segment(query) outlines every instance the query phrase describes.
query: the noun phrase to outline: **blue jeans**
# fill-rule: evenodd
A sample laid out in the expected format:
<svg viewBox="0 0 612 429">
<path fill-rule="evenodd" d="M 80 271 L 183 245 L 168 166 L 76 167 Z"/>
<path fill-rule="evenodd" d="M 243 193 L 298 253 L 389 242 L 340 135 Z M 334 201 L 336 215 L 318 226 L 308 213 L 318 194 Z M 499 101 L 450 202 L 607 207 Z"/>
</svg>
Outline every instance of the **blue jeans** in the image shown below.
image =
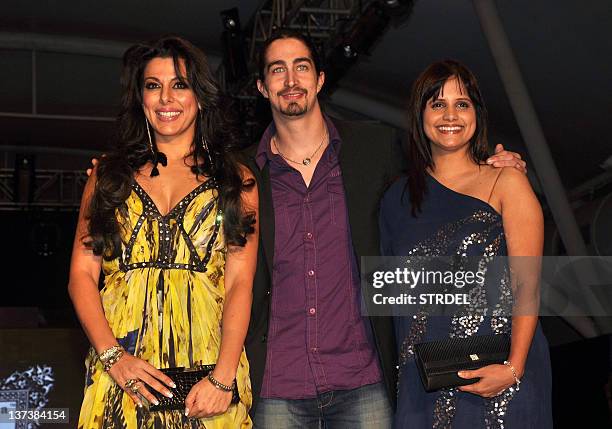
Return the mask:
<svg viewBox="0 0 612 429">
<path fill-rule="evenodd" d="M 316 398 L 292 400 L 261 398 L 257 406 L 254 419 L 254 428 L 259 429 L 364 429 L 386 429 L 391 428 L 393 415 L 384 385 L 380 383 L 349 390 L 338 390 L 319 394 Z"/>
</svg>

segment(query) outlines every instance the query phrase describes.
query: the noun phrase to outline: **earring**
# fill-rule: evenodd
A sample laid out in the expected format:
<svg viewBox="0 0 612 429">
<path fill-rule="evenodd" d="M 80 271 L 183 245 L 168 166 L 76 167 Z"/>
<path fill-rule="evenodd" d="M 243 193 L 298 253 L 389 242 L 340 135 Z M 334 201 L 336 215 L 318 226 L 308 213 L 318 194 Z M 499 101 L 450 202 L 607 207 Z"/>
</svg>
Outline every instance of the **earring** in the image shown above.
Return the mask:
<svg viewBox="0 0 612 429">
<path fill-rule="evenodd" d="M 202 146 L 208 157 L 210 168 L 212 173 L 213 163 L 213 162 L 211 154 L 209 149 L 207 140 L 204 138 L 203 127 L 203 118 L 201 108 L 200 111 L 200 126 L 201 138 Z"/>
<path fill-rule="evenodd" d="M 212 170 L 213 164 L 212 158 L 209 150 L 207 141 L 202 135 L 202 145 L 204 150 L 207 154 L 211 170 Z"/>
<path fill-rule="evenodd" d="M 148 121 L 145 116 L 145 121 L 148 138 L 149 142 L 149 146 L 151 153 L 151 159 L 153 163 L 153 167 L 150 174 L 150 177 L 155 177 L 159 175 L 159 171 L 157 166 L 160 162 L 164 167 L 167 166 L 167 158 L 163 152 L 156 151 L 154 147 L 151 135 Z"/>
<path fill-rule="evenodd" d="M 145 121 L 148 138 L 149 143 L 149 147 L 151 152 L 152 157 L 155 157 L 155 151 L 153 147 L 153 144 L 148 121 L 145 116 Z"/>
</svg>

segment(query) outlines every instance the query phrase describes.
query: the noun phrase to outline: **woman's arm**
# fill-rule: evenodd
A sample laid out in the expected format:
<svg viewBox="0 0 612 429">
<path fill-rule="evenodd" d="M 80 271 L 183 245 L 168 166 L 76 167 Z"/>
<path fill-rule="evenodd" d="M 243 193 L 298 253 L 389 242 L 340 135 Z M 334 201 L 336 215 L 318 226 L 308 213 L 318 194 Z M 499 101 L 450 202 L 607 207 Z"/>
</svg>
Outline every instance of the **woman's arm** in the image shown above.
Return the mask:
<svg viewBox="0 0 612 429">
<path fill-rule="evenodd" d="M 84 189 L 73 247 L 69 277 L 68 291 L 82 326 L 90 342 L 98 354 L 118 344 L 105 316 L 98 288 L 98 281 L 100 274 L 102 257 L 96 255 L 84 244 L 83 239 L 87 237 L 89 233 L 88 223 L 86 216 L 95 187 L 96 179 L 95 168 Z M 126 381 L 132 378 L 145 381 L 157 390 L 165 394 L 171 393 L 157 379 L 164 381 L 168 385 L 173 385 L 172 381 L 162 373 L 147 363 L 126 353 L 114 364 L 108 372 L 123 389 Z M 139 392 L 151 402 L 155 402 L 155 397 L 142 385 Z M 135 402 L 141 406 L 141 401 L 136 394 L 129 389 L 124 389 Z"/>
<path fill-rule="evenodd" d="M 87 181 L 82 198 L 73 246 L 69 276 L 68 291 L 82 326 L 90 342 L 98 354 L 111 347 L 118 344 L 111 330 L 105 317 L 98 289 L 98 283 L 101 267 L 101 256 L 94 255 L 92 250 L 83 243 L 89 234 L 86 214 L 95 188 L 96 176 L 95 171 Z"/>
<path fill-rule="evenodd" d="M 512 274 L 513 293 L 515 302 L 513 307 L 511 351 L 508 359 L 515 368 L 519 379 L 523 375 L 528 352 L 531 344 L 538 321 L 539 301 L 539 286 L 544 234 L 544 223 L 542 209 L 525 175 L 512 169 L 506 169 L 500 178 L 499 189 L 501 201 L 503 222 L 508 249 L 509 261 Z"/>
<path fill-rule="evenodd" d="M 515 303 L 513 308 L 511 346 L 509 361 L 516 371 L 516 375 L 520 379 L 524 373 L 526 360 L 538 321 L 539 295 L 539 280 L 543 242 L 544 223 L 541 207 L 525 175 L 516 169 L 506 168 L 501 174 L 494 193 L 498 196 L 501 206 L 504 231 L 506 237 Z M 487 397 L 494 396 L 515 383 L 511 369 L 504 365 L 490 365 L 474 371 L 461 371 L 459 375 L 465 378 L 481 377 L 480 381 L 471 385 L 460 387 L 461 390 Z"/>
<path fill-rule="evenodd" d="M 213 372 L 213 377 L 224 385 L 231 385 L 235 378 L 240 357 L 243 350 L 250 317 L 252 300 L 252 288 L 257 260 L 258 236 L 258 189 L 254 186 L 243 192 L 242 201 L 245 213 L 251 212 L 255 214 L 255 231 L 247 236 L 247 241 L 244 247 L 236 246 L 230 246 L 226 255 L 225 272 L 225 300 L 222 319 L 221 338 L 219 357 Z M 207 378 L 195 385 L 186 399 L 186 407 L 185 414 L 191 417 L 205 417 L 220 414 L 226 411 L 231 401 L 232 393 L 222 391 L 213 386 Z M 254 180 L 252 174 L 245 167 L 242 172 L 244 180 Z"/>
</svg>

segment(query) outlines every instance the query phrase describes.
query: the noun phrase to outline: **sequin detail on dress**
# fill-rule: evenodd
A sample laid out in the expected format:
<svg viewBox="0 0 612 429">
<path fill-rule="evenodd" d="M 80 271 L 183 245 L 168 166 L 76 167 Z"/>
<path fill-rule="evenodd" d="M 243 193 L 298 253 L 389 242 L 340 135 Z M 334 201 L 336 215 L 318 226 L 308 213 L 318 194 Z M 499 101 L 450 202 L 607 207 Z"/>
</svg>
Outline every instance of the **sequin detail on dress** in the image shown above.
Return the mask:
<svg viewBox="0 0 612 429">
<path fill-rule="evenodd" d="M 401 178 L 389 187 L 381 203 L 380 220 L 381 255 L 400 257 L 409 265 L 420 268 L 417 259 L 424 255 L 426 264 L 442 266 L 486 273 L 484 285 L 476 284 L 468 297 L 471 307 L 420 308 L 412 317 L 398 315 L 394 317 L 394 328 L 397 334 L 399 359 L 398 406 L 394 418 L 394 427 L 401 428 L 473 429 L 500 428 L 510 429 L 528 427 L 552 429 L 551 394 L 551 373 L 547 342 L 538 323 L 528 355 L 520 391 L 510 388 L 497 397 L 488 399 L 455 389 L 450 389 L 429 393 L 424 390 L 415 361 L 413 347 L 416 343 L 463 336 L 510 333 L 513 304 L 512 288 L 506 259 L 507 251 L 501 216 L 487 202 L 453 191 L 427 175 L 426 181 L 427 191 L 418 215 L 413 217 L 407 178 Z M 444 285 L 435 291 L 446 291 Z"/>
<path fill-rule="evenodd" d="M 486 275 L 488 265 L 499 252 L 502 239 L 501 218 L 494 212 L 477 209 L 473 214 L 443 227 L 436 232 L 431 239 L 418 243 L 408 252 L 408 257 L 453 255 L 454 270 L 463 270 L 471 247 L 487 245 L 478 264 L 478 270 Z M 488 302 L 484 283 L 480 282 L 469 290 L 469 305 L 457 311 L 452 318 L 449 334 L 450 338 L 463 338 L 475 335 L 488 315 Z M 414 359 L 414 344 L 422 341 L 427 329 L 428 311 L 427 307 L 421 307 L 415 315 L 408 335 L 402 343 L 400 350 L 399 363 L 398 392 L 403 368 L 410 359 Z M 510 314 L 512 298 L 507 272 L 499 286 L 500 301 L 490 318 L 492 330 L 496 333 L 510 333 L 510 319 L 502 316 Z M 434 406 L 433 428 L 437 429 L 450 428 L 456 411 L 456 389 L 445 389 L 440 391 Z M 483 398 L 486 403 L 486 428 L 503 429 L 504 416 L 508 403 L 512 398 L 512 391 L 508 390 L 503 394 L 492 399 Z M 462 239 L 459 246 L 453 250 L 454 237 L 458 231 L 471 224 L 482 224 L 482 230 L 471 233 Z M 407 264 L 411 262 L 409 257 Z"/>
</svg>

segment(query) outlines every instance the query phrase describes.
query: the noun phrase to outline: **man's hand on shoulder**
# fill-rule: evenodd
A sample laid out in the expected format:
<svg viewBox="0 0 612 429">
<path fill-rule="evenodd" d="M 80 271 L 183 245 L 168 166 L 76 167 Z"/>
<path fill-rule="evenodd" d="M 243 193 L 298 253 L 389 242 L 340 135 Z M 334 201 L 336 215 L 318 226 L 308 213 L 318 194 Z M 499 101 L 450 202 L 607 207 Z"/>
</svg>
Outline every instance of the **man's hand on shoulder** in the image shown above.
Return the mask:
<svg viewBox="0 0 612 429">
<path fill-rule="evenodd" d="M 87 176 L 91 176 L 92 173 L 94 168 L 95 168 L 99 161 L 97 158 L 92 158 L 91 162 L 92 166 L 86 170 Z M 104 156 L 103 154 L 102 156 Z"/>
<path fill-rule="evenodd" d="M 487 159 L 486 163 L 495 167 L 513 167 L 525 174 L 527 173 L 526 162 L 522 160 L 521 155 L 517 153 L 505 150 L 501 144 L 497 144 L 495 148 L 495 154 Z"/>
</svg>

